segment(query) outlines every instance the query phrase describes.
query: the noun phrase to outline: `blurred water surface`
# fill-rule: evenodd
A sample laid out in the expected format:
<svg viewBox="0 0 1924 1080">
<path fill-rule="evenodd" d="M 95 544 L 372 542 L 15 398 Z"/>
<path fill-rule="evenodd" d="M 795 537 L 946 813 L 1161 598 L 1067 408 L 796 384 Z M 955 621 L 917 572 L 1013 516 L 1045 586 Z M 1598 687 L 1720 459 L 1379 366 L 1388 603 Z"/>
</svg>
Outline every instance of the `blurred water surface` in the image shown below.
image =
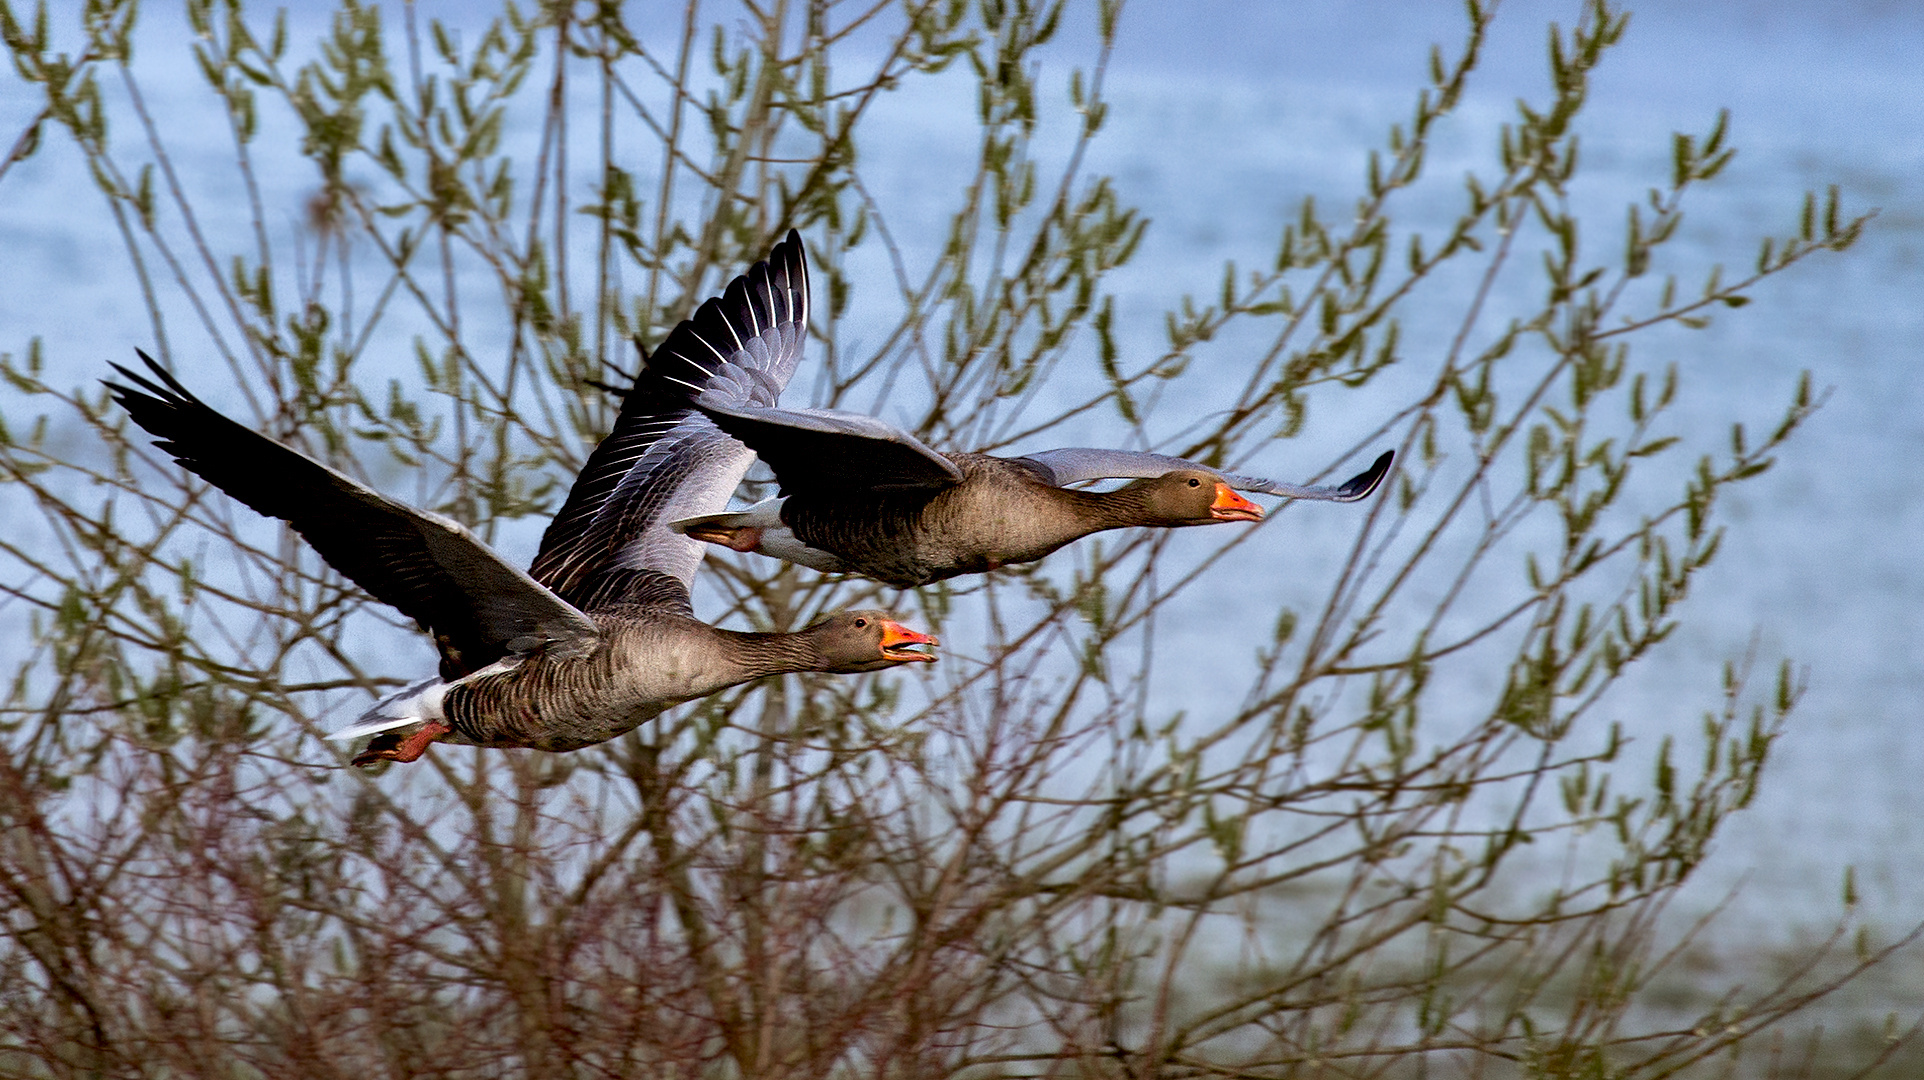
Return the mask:
<svg viewBox="0 0 1924 1080">
<path fill-rule="evenodd" d="M 1682 630 L 1605 711 L 1648 742 L 1652 717 L 1685 734 L 1715 701 L 1717 665 L 1755 645 L 1760 658 L 1788 655 L 1807 668 L 1809 692 L 1767 771 L 1759 801 L 1728 828 L 1692 891 L 1704 904 L 1743 884 L 1730 924 L 1751 941 L 1806 932 L 1835 917 L 1846 864 L 1889 929 L 1924 919 L 1924 722 L 1924 569 L 1924 188 L 1924 5 L 1718 2 L 1635 4 L 1627 37 L 1600 69 L 1583 122 L 1582 192 L 1594 198 L 1593 227 L 1618 228 L 1625 205 L 1667 175 L 1670 131 L 1705 132 L 1720 108 L 1730 108 L 1737 158 L 1717 182 L 1691 199 L 1682 242 L 1695 255 L 1739 270 L 1755 259 L 1754 237 L 1790 229 L 1802 191 L 1838 183 L 1849 207 L 1880 211 L 1861 244 L 1765 284 L 1752 305 L 1702 331 L 1653 335 L 1634 348 L 1683 366 L 1683 425 L 1768 424 L 1805 367 L 1832 396 L 1766 476 L 1741 488 L 1725 508 L 1733 528 L 1720 559 L 1694 587 Z M 1300 195 L 1355 192 L 1362 153 L 1407 114 L 1429 45 L 1456 40 L 1456 5 L 1358 1 L 1338 4 L 1133 5 L 1111 86 L 1117 132 L 1097 159 L 1155 219 L 1140 263 L 1203 291 L 1224 256 L 1259 266 Z M 1462 126 L 1485 141 L 1461 149 L 1467 165 L 1487 163 L 1495 126 L 1545 85 L 1544 21 L 1574 19 L 1573 4 L 1506 3 Z M 1267 538 L 1281 567 L 1306 535 L 1340 542 L 1344 526 L 1299 506 L 1289 528 Z M 1232 574 L 1206 583 L 1230 610 L 1247 579 Z M 1405 348 L 1420 357 L 1443 347 L 1416 328 Z"/>
</svg>

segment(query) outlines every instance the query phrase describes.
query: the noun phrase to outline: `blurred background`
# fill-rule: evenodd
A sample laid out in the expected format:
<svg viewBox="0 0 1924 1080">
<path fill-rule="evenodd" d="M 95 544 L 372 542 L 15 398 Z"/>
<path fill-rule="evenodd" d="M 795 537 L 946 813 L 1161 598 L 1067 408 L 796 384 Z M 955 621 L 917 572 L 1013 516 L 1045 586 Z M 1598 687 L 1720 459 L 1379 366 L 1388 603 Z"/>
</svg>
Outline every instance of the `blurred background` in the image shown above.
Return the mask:
<svg viewBox="0 0 1924 1080">
<path fill-rule="evenodd" d="M 1682 244 L 1738 273 L 1755 259 L 1754 235 L 1791 228 L 1804 190 L 1837 184 L 1850 211 L 1879 210 L 1859 245 L 1764 284 L 1749 307 L 1721 315 L 1707 330 L 1663 332 L 1636 346 L 1682 365 L 1681 422 L 1720 428 L 1734 418 L 1765 428 L 1805 367 L 1831 396 L 1767 475 L 1734 493 L 1726 548 L 1695 589 L 1679 630 L 1607 713 L 1647 740 L 1651 715 L 1685 727 L 1716 702 L 1715 665 L 1754 646 L 1763 662 L 1787 655 L 1807 672 L 1809 692 L 1767 769 L 1757 803 L 1728 827 L 1689 891 L 1706 907 L 1741 885 L 1726 931 L 1733 949 L 1825 931 L 1838 912 L 1846 866 L 1884 929 L 1900 931 L 1924 915 L 1924 418 L 1924 4 L 1694 1 L 1633 3 L 1627 37 L 1600 69 L 1580 131 L 1585 159 L 1577 187 L 1606 227 L 1622 221 L 1623 206 L 1667 177 L 1671 131 L 1707 132 L 1719 109 L 1730 109 L 1735 160 L 1687 209 Z M 1167 275 L 1204 290 L 1223 257 L 1259 266 L 1302 195 L 1354 192 L 1365 152 L 1405 115 L 1431 43 L 1453 41 L 1461 16 L 1454 3 L 1130 4 L 1111 86 L 1116 130 L 1098 159 L 1153 219 L 1142 257 L 1124 272 L 1148 291 Z M 1464 168 L 1491 155 L 1490 132 L 1547 83 L 1543 23 L 1576 18 L 1576 4 L 1506 3 L 1464 110 Z M 1412 355 L 1445 346 L 1418 331 L 1405 337 Z M 1300 507 L 1287 536 L 1315 523 Z M 1618 235 L 1587 236 L 1607 254 Z M 1237 583 L 1215 580 L 1227 604 Z M 1447 150 L 1431 169 L 1449 175 Z"/>
<path fill-rule="evenodd" d="M 1924 742 L 1918 729 L 1924 690 L 1924 575 L 1917 554 L 1924 523 L 1924 30 L 1924 4 L 1695 1 L 1635 4 L 1626 42 L 1605 63 L 1581 126 L 1585 161 L 1577 196 L 1606 224 L 1668 175 L 1672 131 L 1705 132 L 1727 107 L 1736 161 L 1687 205 L 1683 245 L 1703 261 L 1748 267 L 1756 235 L 1794 230 L 1803 191 L 1838 184 L 1846 211 L 1879 210 L 1862 243 L 1765 283 L 1748 308 L 1722 313 L 1707 330 L 1660 332 L 1636 346 L 1681 364 L 1685 389 L 1674 423 L 1773 422 L 1805 367 L 1831 396 L 1769 474 L 1735 493 L 1725 551 L 1694 591 L 1681 629 L 1606 710 L 1640 740 L 1654 738 L 1651 716 L 1685 730 L 1717 700 L 1716 665 L 1754 649 L 1764 667 L 1787 655 L 1807 674 L 1809 693 L 1776 751 L 1757 803 L 1728 828 L 1688 895 L 1704 909 L 1739 889 L 1727 928 L 1792 942 L 1832 925 L 1850 865 L 1876 925 L 1896 933 L 1924 918 Z M 1162 313 L 1172 294 L 1216 289 L 1224 260 L 1264 267 L 1301 197 L 1315 195 L 1334 219 L 1389 125 L 1407 118 L 1432 42 L 1455 48 L 1462 30 L 1458 5 L 1436 2 L 1194 3 L 1132 0 L 1107 79 L 1111 116 L 1089 162 L 1152 220 L 1141 254 L 1109 281 L 1121 296 L 1121 348 L 1162 349 Z M 14 165 L 0 184 L 0 349 L 19 355 L 39 335 L 59 385 L 82 385 L 151 335 L 123 250 L 76 155 L 44 153 Z M 944 161 L 970 161 L 977 139 L 972 98 L 942 95 L 939 82 L 885 102 L 896 140 L 867 146 L 866 177 L 905 251 L 931 252 L 949 192 L 939 184 Z M 1508 2 L 1467 100 L 1430 163 L 1438 174 L 1491 159 L 1496 127 L 1545 82 L 1543 22 L 1576 18 L 1576 4 Z M 209 104 L 186 51 L 152 47 L 138 56 L 157 120 L 196 192 L 231 186 L 231 145 L 224 128 L 195 119 Z M 1186 681 L 1151 689 L 1171 709 L 1205 680 L 1241 618 L 1263 634 L 1272 611 L 1242 604 L 1235 573 L 1207 579 L 1163 638 Z M 1301 444 L 1278 443 L 1248 470 L 1298 480 L 1292 460 L 1322 460 L 1376 422 L 1363 393 L 1313 417 Z M 1295 508 L 1255 541 L 1247 557 L 1288 574 L 1314 570 L 1296 551 L 1345 538 L 1354 524 L 1323 508 Z M 262 155 L 255 163 L 270 201 L 293 209 L 313 180 L 308 163 Z M 1445 343 L 1425 333 L 1418 309 L 1405 327 L 1404 351 L 1422 359 Z M 33 103 L 0 99 L 0 131 L 19 131 Z M 324 17 L 294 5 L 291 37 L 311 42 Z M 248 227 L 239 214 L 204 222 L 217 241 Z M 847 329 L 887 325 L 890 312 L 864 314 L 859 293 Z M 410 364 L 404 329 L 391 328 L 397 364 Z M 164 26 L 180 17 L 156 4 L 142 19 Z M 458 19 L 457 5 L 421 5 L 426 13 Z M 578 201 L 590 201 L 590 171 L 580 169 Z M 1057 99 L 1044 124 L 1065 122 Z M 1079 436 L 1104 438 L 1097 420 Z"/>
</svg>

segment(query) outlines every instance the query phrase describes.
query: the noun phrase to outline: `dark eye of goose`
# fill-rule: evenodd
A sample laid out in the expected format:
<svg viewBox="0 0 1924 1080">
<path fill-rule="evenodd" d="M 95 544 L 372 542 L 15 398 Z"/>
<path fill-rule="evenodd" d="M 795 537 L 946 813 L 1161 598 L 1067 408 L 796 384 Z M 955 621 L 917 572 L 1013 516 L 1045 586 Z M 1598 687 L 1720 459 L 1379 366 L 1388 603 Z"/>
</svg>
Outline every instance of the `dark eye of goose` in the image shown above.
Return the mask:
<svg viewBox="0 0 1924 1080">
<path fill-rule="evenodd" d="M 1200 480 L 1192 477 L 1188 481 L 1188 486 L 1195 488 L 1200 486 Z"/>
<path fill-rule="evenodd" d="M 864 628 L 868 625 L 868 621 L 864 618 L 857 618 L 854 625 L 858 628 Z"/>
</svg>

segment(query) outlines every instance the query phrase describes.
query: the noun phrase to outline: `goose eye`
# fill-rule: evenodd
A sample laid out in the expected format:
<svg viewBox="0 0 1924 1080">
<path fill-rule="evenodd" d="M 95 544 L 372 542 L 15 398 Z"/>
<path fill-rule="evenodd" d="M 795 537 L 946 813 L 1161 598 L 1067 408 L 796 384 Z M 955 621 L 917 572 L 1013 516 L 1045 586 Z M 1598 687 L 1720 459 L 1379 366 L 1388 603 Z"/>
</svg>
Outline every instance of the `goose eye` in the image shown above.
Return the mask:
<svg viewBox="0 0 1924 1080">
<path fill-rule="evenodd" d="M 868 621 L 864 618 L 859 618 L 855 620 L 855 626 L 858 628 L 864 628 L 868 625 Z"/>
<path fill-rule="evenodd" d="M 1200 486 L 1200 480 L 1192 477 L 1188 482 L 1187 481 L 1189 487 L 1196 488 Z"/>
</svg>

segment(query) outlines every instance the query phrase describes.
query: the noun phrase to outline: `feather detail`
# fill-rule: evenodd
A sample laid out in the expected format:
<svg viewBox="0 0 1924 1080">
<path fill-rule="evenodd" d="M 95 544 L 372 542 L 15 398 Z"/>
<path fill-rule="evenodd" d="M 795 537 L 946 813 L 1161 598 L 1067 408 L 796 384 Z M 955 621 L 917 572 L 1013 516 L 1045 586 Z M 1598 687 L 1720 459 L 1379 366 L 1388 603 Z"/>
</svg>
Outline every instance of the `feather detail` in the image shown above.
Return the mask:
<svg viewBox="0 0 1924 1080">
<path fill-rule="evenodd" d="M 331 741 L 343 741 L 441 719 L 443 701 L 451 684 L 435 677 L 411 685 L 381 701 L 348 726 L 328 734 L 325 738 Z"/>
<path fill-rule="evenodd" d="M 765 259 L 731 282 L 721 297 L 706 301 L 644 360 L 612 430 L 594 450 L 545 535 L 530 572 L 566 599 L 590 609 L 626 603 L 690 611 L 688 593 L 706 546 L 671 529 L 670 522 L 723 511 L 754 459 L 752 452 L 691 406 L 696 396 L 734 403 L 772 405 L 793 374 L 805 345 L 810 305 L 806 258 L 799 236 L 792 231 Z"/>
<path fill-rule="evenodd" d="M 125 383 L 106 384 L 134 421 L 157 437 L 157 445 L 185 467 L 263 515 L 286 520 L 333 567 L 376 598 L 400 610 L 432 634 L 442 655 L 441 676 L 455 679 L 506 656 L 539 648 L 567 650 L 590 647 L 596 636 L 595 623 L 449 518 L 392 501 L 344 474 L 244 426 L 209 407 L 143 351 L 149 377 L 115 364 Z"/>
</svg>

